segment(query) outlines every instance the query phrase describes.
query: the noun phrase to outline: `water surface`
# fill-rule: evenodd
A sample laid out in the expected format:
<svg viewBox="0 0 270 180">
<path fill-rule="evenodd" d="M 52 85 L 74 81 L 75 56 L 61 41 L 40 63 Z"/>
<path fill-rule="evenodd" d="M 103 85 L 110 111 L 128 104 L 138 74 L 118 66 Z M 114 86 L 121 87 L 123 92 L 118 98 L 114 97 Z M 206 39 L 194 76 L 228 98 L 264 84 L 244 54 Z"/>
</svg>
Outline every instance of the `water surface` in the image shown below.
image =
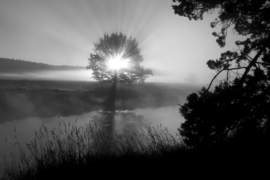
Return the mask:
<svg viewBox="0 0 270 180">
<path fill-rule="evenodd" d="M 86 126 L 90 122 L 96 121 L 99 123 L 96 118 L 101 112 L 96 111 L 78 115 L 65 117 L 57 116 L 49 118 L 39 118 L 35 117 L 18 120 L 7 122 L 0 124 L 0 152 L 1 156 L 0 161 L 0 170 L 2 170 L 4 166 L 3 158 L 5 154 L 9 157 L 11 152 L 16 155 L 18 153 L 16 148 L 14 145 L 16 141 L 20 143 L 23 148 L 26 148 L 25 144 L 31 142 L 35 137 L 35 132 L 39 132 L 41 126 L 45 126 L 50 131 L 56 128 L 64 128 L 64 122 L 65 125 Z M 175 136 L 178 132 L 177 129 L 184 120 L 182 116 L 179 114 L 178 105 L 169 107 L 137 109 L 130 111 L 116 111 L 115 117 L 114 130 L 117 133 L 121 133 L 124 128 L 126 129 L 137 130 L 145 126 L 157 127 L 158 126 L 166 127 L 171 134 Z"/>
</svg>

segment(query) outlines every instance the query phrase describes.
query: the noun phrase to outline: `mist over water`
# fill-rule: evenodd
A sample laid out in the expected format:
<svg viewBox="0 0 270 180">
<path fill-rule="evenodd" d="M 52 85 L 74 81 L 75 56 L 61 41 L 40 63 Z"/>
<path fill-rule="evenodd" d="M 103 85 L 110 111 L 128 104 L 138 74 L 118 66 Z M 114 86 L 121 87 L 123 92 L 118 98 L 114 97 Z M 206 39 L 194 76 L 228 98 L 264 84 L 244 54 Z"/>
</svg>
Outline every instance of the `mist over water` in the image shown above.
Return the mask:
<svg viewBox="0 0 270 180">
<path fill-rule="evenodd" d="M 49 138 L 51 134 L 51 131 L 64 132 L 60 137 L 66 139 L 65 127 L 82 127 L 85 131 L 90 125 L 96 125 L 97 129 L 110 136 L 125 131 L 136 131 L 149 127 L 162 129 L 166 128 L 170 134 L 178 138 L 179 136 L 177 130 L 184 119 L 179 112 L 179 106 L 176 104 L 183 104 L 188 94 L 197 91 L 198 87 L 186 84 L 154 83 L 135 84 L 131 86 L 118 85 L 115 94 L 115 99 L 110 100 L 110 84 L 102 84 L 94 82 L 56 81 L 18 80 L 2 80 L 0 90 L 0 157 L 0 172 L 4 169 L 4 165 L 5 154 L 7 157 L 7 163 L 11 163 L 11 153 L 18 157 L 19 152 L 18 143 L 29 155 L 30 153 L 26 144 L 34 140 L 42 144 L 42 140 L 50 140 L 47 138 L 43 139 L 37 138 L 36 132 L 40 136 L 40 132 L 44 132 L 44 127 L 47 127 Z M 111 102 L 115 102 L 113 108 L 108 106 Z M 42 147 L 38 143 L 38 147 Z"/>
<path fill-rule="evenodd" d="M 22 147 L 26 149 L 26 143 L 30 143 L 35 137 L 35 132 L 39 132 L 41 127 L 44 126 L 51 132 L 54 128 L 59 128 L 63 130 L 65 125 L 74 125 L 78 127 L 85 126 L 90 123 L 99 123 L 95 118 L 101 113 L 98 111 L 91 112 L 79 115 L 65 117 L 57 116 L 49 118 L 41 118 L 35 117 L 16 120 L 5 122 L 0 124 L 0 152 L 1 156 L 0 161 L 0 169 L 2 172 L 4 165 L 4 160 L 3 158 L 5 154 L 9 157 L 11 152 L 16 155 L 18 153 L 17 149 L 14 145 L 17 140 Z M 138 109 L 127 111 L 116 111 L 115 118 L 115 124 L 114 129 L 115 133 L 121 133 L 123 129 L 138 130 L 145 126 L 157 127 L 158 126 L 166 127 L 172 135 L 176 135 L 177 129 L 184 120 L 179 113 L 178 106 L 169 106 L 171 107 L 150 108 Z"/>
<path fill-rule="evenodd" d="M 83 70 L 75 70 L 55 71 L 39 71 L 33 72 L 13 73 L 1 73 L 0 71 L 0 78 L 7 79 L 20 79 L 37 80 L 41 80 L 39 79 L 46 80 L 53 80 L 60 81 L 58 80 L 65 81 L 86 81 L 93 80 L 90 78 L 92 72 L 89 70 L 85 70 L 87 69 Z"/>
</svg>

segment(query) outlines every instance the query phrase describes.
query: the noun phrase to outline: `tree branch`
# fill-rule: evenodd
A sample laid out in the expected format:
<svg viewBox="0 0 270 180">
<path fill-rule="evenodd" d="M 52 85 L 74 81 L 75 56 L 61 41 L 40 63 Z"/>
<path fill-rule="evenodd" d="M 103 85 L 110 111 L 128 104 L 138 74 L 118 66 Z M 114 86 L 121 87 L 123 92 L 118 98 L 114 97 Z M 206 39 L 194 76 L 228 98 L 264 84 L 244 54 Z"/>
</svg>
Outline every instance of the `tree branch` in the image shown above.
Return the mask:
<svg viewBox="0 0 270 180">
<path fill-rule="evenodd" d="M 258 62 L 255 63 L 265 66 L 270 66 L 270 63 Z"/>
<path fill-rule="evenodd" d="M 260 56 L 266 48 L 267 47 L 270 40 L 270 38 L 268 38 L 265 42 L 263 46 L 260 50 L 252 60 L 247 67 L 243 75 L 240 80 L 238 85 L 241 86 L 243 83 L 246 77 L 252 66 L 254 66 L 254 65 L 257 61 Z"/>
<path fill-rule="evenodd" d="M 237 67 L 237 68 L 223 69 L 218 72 L 212 79 L 207 89 L 208 92 L 213 82 L 220 73 L 226 70 L 229 71 L 233 70 L 244 69 L 248 67 Z"/>
</svg>

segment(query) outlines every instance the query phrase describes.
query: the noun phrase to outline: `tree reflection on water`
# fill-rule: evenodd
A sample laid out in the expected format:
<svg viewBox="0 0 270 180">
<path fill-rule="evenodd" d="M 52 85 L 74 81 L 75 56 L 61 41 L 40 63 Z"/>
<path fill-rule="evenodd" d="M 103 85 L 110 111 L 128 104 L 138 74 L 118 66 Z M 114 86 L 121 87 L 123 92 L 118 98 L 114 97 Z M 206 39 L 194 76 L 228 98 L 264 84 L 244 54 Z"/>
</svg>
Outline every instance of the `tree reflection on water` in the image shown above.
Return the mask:
<svg viewBox="0 0 270 180">
<path fill-rule="evenodd" d="M 91 123 L 93 123 L 100 133 L 106 136 L 106 138 L 102 139 L 100 143 L 102 144 L 102 148 L 105 149 L 109 150 L 115 137 L 123 132 L 127 134 L 128 133 L 132 134 L 142 128 L 150 125 L 142 115 L 138 115 L 133 112 L 129 111 L 100 111 L 97 115 L 93 116 L 92 119 Z"/>
</svg>

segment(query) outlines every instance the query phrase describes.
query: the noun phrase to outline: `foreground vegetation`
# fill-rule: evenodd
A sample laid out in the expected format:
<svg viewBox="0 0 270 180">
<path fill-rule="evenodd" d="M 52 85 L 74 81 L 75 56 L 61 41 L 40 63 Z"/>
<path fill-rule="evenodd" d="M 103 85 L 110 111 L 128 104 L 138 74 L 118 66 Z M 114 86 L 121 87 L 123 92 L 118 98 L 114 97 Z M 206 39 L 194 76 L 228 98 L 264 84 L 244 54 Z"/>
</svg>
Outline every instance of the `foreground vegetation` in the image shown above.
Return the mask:
<svg viewBox="0 0 270 180">
<path fill-rule="evenodd" d="M 12 155 L 12 163 L 6 165 L 4 180 L 43 179 L 71 179 L 92 178 L 96 176 L 101 177 L 105 177 L 109 176 L 118 178 L 130 176 L 139 178 L 143 175 L 149 175 L 152 177 L 158 177 L 161 175 L 171 176 L 169 175 L 212 177 L 217 173 L 221 173 L 220 175 L 229 177 L 236 174 L 243 176 L 252 174 L 258 176 L 266 174 L 268 166 L 263 163 L 269 161 L 269 148 L 252 142 L 248 145 L 224 144 L 218 147 L 210 147 L 201 149 L 193 148 L 189 148 L 183 144 L 180 136 L 173 136 L 161 125 L 156 128 L 150 127 L 143 128 L 138 131 L 129 131 L 125 130 L 120 134 L 115 134 L 115 137 L 108 136 L 106 132 L 95 124 L 90 124 L 84 127 L 77 127 L 76 124 L 72 125 L 63 123 L 58 128 L 51 131 L 44 126 L 42 126 L 34 139 L 27 145 L 27 149 L 23 149 L 21 144 L 17 141 L 16 145 L 20 153 L 19 157 Z"/>
<path fill-rule="evenodd" d="M 18 141 L 16 145 L 20 153 L 19 157 L 12 155 L 12 163 L 6 167 L 4 179 L 52 179 L 89 176 L 98 175 L 102 176 L 103 172 L 110 173 L 132 172 L 135 170 L 141 173 L 155 167 L 160 169 L 161 162 L 165 163 L 165 156 L 168 163 L 174 161 L 179 149 L 184 150 L 185 148 L 179 142 L 177 138 L 168 133 L 168 131 L 160 126 L 157 129 L 148 127 L 135 132 L 124 130 L 121 134 L 117 134 L 113 137 L 107 135 L 106 132 L 95 124 L 90 124 L 85 127 L 76 127 L 78 126 L 63 123 L 58 129 L 50 131 L 43 125 L 31 143 L 27 144 L 27 150 L 23 149 Z M 168 166 L 174 166 L 172 164 Z"/>
</svg>

